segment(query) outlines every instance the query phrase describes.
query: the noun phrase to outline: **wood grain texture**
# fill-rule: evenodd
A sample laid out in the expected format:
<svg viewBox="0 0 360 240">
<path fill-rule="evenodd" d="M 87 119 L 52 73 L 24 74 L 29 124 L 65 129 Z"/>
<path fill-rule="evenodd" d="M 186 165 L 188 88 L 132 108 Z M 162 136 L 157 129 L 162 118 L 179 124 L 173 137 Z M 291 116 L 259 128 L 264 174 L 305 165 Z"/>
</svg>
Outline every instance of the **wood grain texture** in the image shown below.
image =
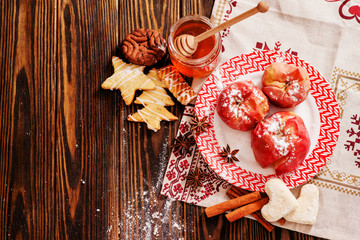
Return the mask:
<svg viewBox="0 0 360 240">
<path fill-rule="evenodd" d="M 120 97 L 112 92 L 101 91 L 100 85 L 111 71 L 111 56 L 115 54 L 116 47 L 118 43 L 118 1 L 68 1 L 64 0 L 57 3 L 56 58 L 57 79 L 56 124 L 56 182 L 55 186 L 56 196 L 56 221 L 55 237 L 61 239 L 115 239 L 117 235 L 118 214 L 118 203 L 119 150 L 120 120 L 118 105 Z"/>
<path fill-rule="evenodd" d="M 0 7 L 1 16 L 0 43 L 1 72 L 0 101 L 0 160 L 0 239 L 48 239 L 53 236 L 55 223 L 54 214 L 54 201 L 55 197 L 53 189 L 55 180 L 54 147 L 55 94 L 54 41 L 53 37 L 54 29 L 54 4 L 30 1 L 2 1 Z"/>
<path fill-rule="evenodd" d="M 223 215 L 207 219 L 202 208 L 165 198 L 159 195 L 169 155 L 179 122 L 161 122 L 162 129 L 155 133 L 146 129 L 145 124 L 126 122 L 127 115 L 135 112 L 140 107 L 135 105 L 126 106 L 118 92 L 107 91 L 100 88 L 101 83 L 114 72 L 110 61 L 113 55 L 121 56 L 119 46 L 127 34 L 139 27 L 156 29 L 166 37 L 172 24 L 182 16 L 193 14 L 210 16 L 214 0 L 118 0 L 96 1 L 70 0 L 40 1 L 21 0 L 13 1 L 0 1 L 0 200 L 0 240 L 5 239 L 318 239 L 313 237 L 277 228 L 270 234 L 253 220 L 243 219 L 230 224 Z M 178 104 L 168 109 L 177 116 L 181 117 L 183 106 Z"/>
</svg>

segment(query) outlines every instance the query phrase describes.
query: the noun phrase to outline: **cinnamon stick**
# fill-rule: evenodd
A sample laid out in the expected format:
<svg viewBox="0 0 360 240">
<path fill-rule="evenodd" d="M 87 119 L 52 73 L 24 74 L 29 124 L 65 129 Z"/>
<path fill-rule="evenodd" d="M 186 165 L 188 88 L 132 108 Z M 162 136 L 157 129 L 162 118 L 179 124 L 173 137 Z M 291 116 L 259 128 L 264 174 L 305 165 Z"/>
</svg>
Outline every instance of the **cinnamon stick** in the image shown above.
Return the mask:
<svg viewBox="0 0 360 240">
<path fill-rule="evenodd" d="M 274 228 L 274 226 L 265 219 L 259 212 L 257 212 L 250 214 L 268 231 L 269 232 L 271 232 Z"/>
<path fill-rule="evenodd" d="M 264 205 L 268 203 L 269 199 L 270 198 L 266 197 L 261 199 L 246 205 L 235 210 L 225 215 L 226 218 L 231 222 L 235 221 L 247 215 L 255 212 L 261 209 Z"/>
<path fill-rule="evenodd" d="M 231 189 L 233 190 L 231 191 L 235 191 L 234 192 L 239 194 L 240 195 L 244 195 L 248 193 L 249 193 L 249 192 L 243 189 L 236 187 L 232 187 Z"/>
<path fill-rule="evenodd" d="M 226 192 L 226 195 L 231 199 L 236 198 L 240 196 L 241 196 L 243 195 L 238 195 L 234 193 L 229 190 Z"/>
<path fill-rule="evenodd" d="M 249 192 L 245 190 L 234 186 L 230 188 L 226 193 L 230 198 L 235 198 L 239 196 L 241 196 L 248 193 Z M 266 228 L 268 229 L 267 225 L 268 226 L 269 225 L 272 227 L 270 231 L 268 230 L 270 232 L 273 230 L 274 226 L 269 223 L 259 212 L 256 212 L 251 214 L 256 220 Z M 282 218 L 277 221 L 277 222 L 282 225 L 284 225 L 286 222 L 287 221 L 283 218 Z M 257 220 L 260 219 L 262 220 Z"/>
<path fill-rule="evenodd" d="M 261 197 L 259 192 L 254 192 L 247 194 L 221 203 L 207 208 L 205 210 L 207 217 L 212 217 L 223 213 L 229 210 L 231 210 L 248 204 L 260 199 Z"/>
<path fill-rule="evenodd" d="M 270 223 L 262 216 L 260 212 L 255 212 L 250 214 L 265 228 L 270 232 L 274 229 L 274 226 Z M 236 187 L 231 187 L 226 193 L 230 198 L 234 198 L 238 197 L 247 193 L 247 191 Z M 278 222 L 280 222 L 281 218 Z M 284 221 L 285 223 L 285 219 L 283 219 Z"/>
</svg>

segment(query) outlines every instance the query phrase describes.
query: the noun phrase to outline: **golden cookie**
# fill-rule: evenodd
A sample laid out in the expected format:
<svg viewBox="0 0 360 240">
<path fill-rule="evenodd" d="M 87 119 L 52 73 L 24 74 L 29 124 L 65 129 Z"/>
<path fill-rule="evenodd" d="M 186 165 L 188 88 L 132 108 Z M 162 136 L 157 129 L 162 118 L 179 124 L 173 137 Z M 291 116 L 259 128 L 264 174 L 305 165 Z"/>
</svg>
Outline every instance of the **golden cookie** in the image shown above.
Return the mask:
<svg viewBox="0 0 360 240">
<path fill-rule="evenodd" d="M 112 90 L 115 89 L 119 89 L 126 105 L 130 105 L 135 95 L 136 90 L 145 90 L 154 89 L 155 85 L 143 72 L 144 67 L 132 64 L 127 64 L 117 57 L 113 57 L 112 62 L 114 69 L 114 74 L 108 78 L 102 83 L 101 87 L 104 89 L 108 89 Z"/>
<path fill-rule="evenodd" d="M 141 95 L 137 97 L 134 103 L 138 104 L 142 104 L 144 105 L 147 103 L 151 103 L 158 104 L 164 106 L 170 106 L 174 105 L 174 102 L 173 102 L 171 97 L 169 96 L 164 88 L 166 88 L 166 86 L 163 82 L 162 83 L 158 77 L 158 72 L 155 68 L 151 70 L 150 71 L 147 76 L 154 82 L 155 86 L 156 87 L 152 90 L 145 90 Z"/>
<path fill-rule="evenodd" d="M 194 91 L 186 82 L 182 77 L 178 71 L 171 65 L 169 65 L 160 69 L 159 70 L 158 75 L 161 81 L 166 84 L 166 85 L 170 91 L 174 96 L 181 104 L 186 105 L 191 101 L 196 98 L 196 94 Z"/>
<path fill-rule="evenodd" d="M 161 120 L 172 121 L 179 119 L 178 118 L 168 111 L 165 107 L 158 104 L 149 103 L 145 105 L 145 107 L 139 110 L 135 113 L 127 117 L 128 122 L 129 121 L 138 122 L 144 122 L 147 124 L 147 128 L 156 132 L 156 131 L 160 129 L 160 122 Z"/>
<path fill-rule="evenodd" d="M 158 76 L 158 70 L 156 68 L 152 68 L 154 69 L 151 69 L 147 75 L 155 84 L 155 85 L 163 88 L 167 88 L 166 84 L 161 81 Z"/>
</svg>

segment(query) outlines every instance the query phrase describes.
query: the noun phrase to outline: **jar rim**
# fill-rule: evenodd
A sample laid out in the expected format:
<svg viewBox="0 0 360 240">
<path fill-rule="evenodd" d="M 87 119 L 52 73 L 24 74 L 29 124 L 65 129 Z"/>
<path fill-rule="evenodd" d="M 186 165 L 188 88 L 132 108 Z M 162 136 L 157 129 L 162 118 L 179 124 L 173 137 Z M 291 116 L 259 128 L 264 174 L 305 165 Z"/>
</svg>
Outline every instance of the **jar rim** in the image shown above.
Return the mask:
<svg viewBox="0 0 360 240">
<path fill-rule="evenodd" d="M 185 62 L 189 65 L 196 65 L 204 63 L 205 64 L 207 60 L 211 58 L 216 52 L 220 50 L 220 47 L 215 47 L 222 43 L 221 42 L 221 38 L 219 33 L 215 33 L 215 41 L 214 48 L 206 55 L 200 58 L 195 59 L 186 57 L 179 53 L 176 49 L 174 45 L 174 35 L 179 26 L 186 22 L 186 21 L 193 20 L 197 21 L 198 20 L 206 24 L 211 28 L 215 27 L 213 23 L 212 23 L 210 19 L 204 16 L 194 15 L 190 15 L 180 18 L 170 29 L 170 33 L 168 39 L 168 46 L 170 50 L 170 54 L 172 54 L 178 59 L 181 61 Z"/>
</svg>

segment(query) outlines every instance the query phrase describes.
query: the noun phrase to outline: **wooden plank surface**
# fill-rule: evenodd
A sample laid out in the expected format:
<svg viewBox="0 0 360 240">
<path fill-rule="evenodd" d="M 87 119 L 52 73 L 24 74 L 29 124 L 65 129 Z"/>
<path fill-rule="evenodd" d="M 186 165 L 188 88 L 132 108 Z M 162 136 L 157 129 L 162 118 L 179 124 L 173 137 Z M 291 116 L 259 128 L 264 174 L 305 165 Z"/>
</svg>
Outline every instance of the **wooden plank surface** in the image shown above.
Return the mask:
<svg viewBox="0 0 360 240">
<path fill-rule="evenodd" d="M 53 2 L 45 3 L 30 1 L 1 1 L 0 6 L 0 65 L 1 69 L 0 98 L 0 217 L 0 239 L 51 239 L 54 233 L 55 225 L 55 207 L 54 203 L 55 197 L 53 189 L 55 182 L 55 163 L 53 162 L 55 150 L 55 99 L 56 94 L 55 87 L 56 83 L 54 61 L 54 23 L 55 15 Z"/>
<path fill-rule="evenodd" d="M 101 90 L 100 84 L 112 70 L 110 62 L 111 56 L 115 54 L 118 43 L 118 1 L 76 1 L 58 0 L 56 8 L 56 46 L 55 50 L 56 60 L 56 122 L 55 161 L 56 169 L 55 194 L 56 198 L 55 209 L 57 219 L 55 233 L 57 239 L 101 239 L 105 237 L 109 239 L 115 239 L 117 235 L 118 215 L 118 180 L 120 173 L 119 164 L 121 148 L 119 137 L 121 133 L 119 123 L 120 119 L 119 108 L 123 107 L 119 97 L 116 93 Z"/>
<path fill-rule="evenodd" d="M 209 219 L 205 217 L 203 208 L 166 199 L 159 194 L 170 150 L 179 122 L 162 122 L 162 129 L 155 133 L 147 130 L 144 124 L 126 122 L 126 116 L 139 108 L 134 105 L 126 106 L 118 92 L 106 91 L 100 88 L 101 83 L 112 74 L 111 56 L 120 54 L 119 47 L 125 36 L 133 30 L 141 27 L 158 30 L 166 38 L 172 23 L 184 15 L 195 14 L 210 16 L 214 0 L 120 0 L 98 1 L 67 0 L 45 1 L 8 1 L 0 1 L 0 176 L 0 239 L 318 239 L 306 235 L 277 228 L 270 234 L 253 220 L 245 219 L 229 224 L 223 215 Z M 178 104 L 169 110 L 181 118 L 183 107 Z"/>
</svg>

